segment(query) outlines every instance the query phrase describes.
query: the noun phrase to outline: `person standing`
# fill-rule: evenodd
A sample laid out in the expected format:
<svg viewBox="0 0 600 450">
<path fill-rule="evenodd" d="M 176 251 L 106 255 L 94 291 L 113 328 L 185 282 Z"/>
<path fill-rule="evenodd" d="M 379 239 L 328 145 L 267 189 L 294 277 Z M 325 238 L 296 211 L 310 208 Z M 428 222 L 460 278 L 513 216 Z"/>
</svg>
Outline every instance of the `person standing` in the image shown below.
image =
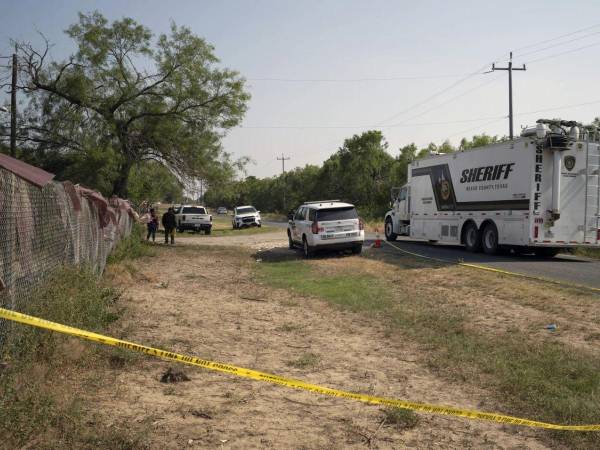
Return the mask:
<svg viewBox="0 0 600 450">
<path fill-rule="evenodd" d="M 147 224 L 147 236 L 146 240 L 148 241 L 150 237 L 152 237 L 152 241 L 155 242 L 156 230 L 157 232 L 159 224 L 158 220 L 158 217 L 154 209 L 155 208 L 151 208 L 149 214 L 149 216 Z"/>
<path fill-rule="evenodd" d="M 174 212 L 174 208 L 170 207 L 167 212 L 164 213 L 162 217 L 162 224 L 165 230 L 165 244 L 169 244 L 169 235 L 170 239 L 171 245 L 174 245 L 174 237 L 176 225 L 176 220 Z"/>
</svg>

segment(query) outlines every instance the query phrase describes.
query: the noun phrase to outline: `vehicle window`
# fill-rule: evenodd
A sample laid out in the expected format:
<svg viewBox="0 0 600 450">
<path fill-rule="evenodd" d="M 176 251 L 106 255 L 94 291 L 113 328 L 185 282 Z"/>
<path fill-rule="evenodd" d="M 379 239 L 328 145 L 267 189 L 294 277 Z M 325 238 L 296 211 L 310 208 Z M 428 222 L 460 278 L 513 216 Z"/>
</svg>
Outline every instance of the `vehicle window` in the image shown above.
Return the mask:
<svg viewBox="0 0 600 450">
<path fill-rule="evenodd" d="M 358 218 L 358 214 L 355 207 L 346 207 L 342 208 L 321 209 L 317 211 L 317 221 L 328 221 L 341 220 L 354 219 Z"/>
<path fill-rule="evenodd" d="M 294 215 L 294 220 L 304 220 L 305 214 L 305 207 L 300 207 L 296 212 L 295 217 Z"/>
<path fill-rule="evenodd" d="M 180 205 L 179 207 L 175 207 L 174 209 L 174 213 L 176 214 L 179 214 L 181 210 L 181 209 Z"/>
<path fill-rule="evenodd" d="M 398 200 L 401 201 L 406 199 L 406 188 L 402 188 L 404 189 L 401 189 Z"/>
<path fill-rule="evenodd" d="M 236 214 L 244 214 L 255 213 L 256 211 L 257 210 L 253 207 L 244 207 L 242 208 L 237 208 L 236 210 Z"/>
<path fill-rule="evenodd" d="M 206 214 L 206 212 L 205 208 L 201 207 L 183 207 L 182 214 Z"/>
<path fill-rule="evenodd" d="M 309 213 L 308 220 L 313 221 L 315 221 L 316 214 L 316 210 L 314 209 L 309 209 Z"/>
</svg>

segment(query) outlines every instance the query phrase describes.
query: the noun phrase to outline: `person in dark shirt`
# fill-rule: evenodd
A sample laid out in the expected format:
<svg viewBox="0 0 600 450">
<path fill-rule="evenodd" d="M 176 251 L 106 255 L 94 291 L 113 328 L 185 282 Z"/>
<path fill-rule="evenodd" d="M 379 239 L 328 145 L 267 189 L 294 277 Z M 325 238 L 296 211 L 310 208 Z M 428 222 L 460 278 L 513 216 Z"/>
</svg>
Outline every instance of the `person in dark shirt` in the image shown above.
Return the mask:
<svg viewBox="0 0 600 450">
<path fill-rule="evenodd" d="M 162 217 L 162 224 L 165 230 L 165 244 L 169 244 L 169 235 L 170 239 L 171 245 L 174 245 L 174 237 L 176 225 L 176 220 L 174 212 L 174 208 L 170 207 L 167 212 L 164 213 Z"/>
<path fill-rule="evenodd" d="M 158 217 L 153 208 L 151 208 L 150 211 L 149 216 L 149 220 L 147 224 L 147 235 L 146 240 L 148 241 L 152 236 L 152 240 L 154 243 L 155 239 L 156 232 L 158 229 Z"/>
</svg>

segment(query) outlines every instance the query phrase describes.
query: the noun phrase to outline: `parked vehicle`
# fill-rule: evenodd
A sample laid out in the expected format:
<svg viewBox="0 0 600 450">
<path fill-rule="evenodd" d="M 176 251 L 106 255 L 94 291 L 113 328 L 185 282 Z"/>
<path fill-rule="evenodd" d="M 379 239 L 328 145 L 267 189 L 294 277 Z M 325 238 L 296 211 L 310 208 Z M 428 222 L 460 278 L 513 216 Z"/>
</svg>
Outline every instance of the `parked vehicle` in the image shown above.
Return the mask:
<svg viewBox="0 0 600 450">
<path fill-rule="evenodd" d="M 261 221 L 260 211 L 258 211 L 252 206 L 248 205 L 246 206 L 239 206 L 234 208 L 233 216 L 232 221 L 232 225 L 233 229 L 236 229 L 253 226 L 261 227 L 262 224 Z"/>
<path fill-rule="evenodd" d="M 212 215 L 208 214 L 206 208 L 202 206 L 188 205 L 182 205 L 179 209 L 175 211 L 177 227 L 177 232 L 183 232 L 186 230 L 199 231 L 203 230 L 206 234 L 210 234 L 212 229 Z"/>
<path fill-rule="evenodd" d="M 328 249 L 351 249 L 353 254 L 361 254 L 364 238 L 364 228 L 354 205 L 336 200 L 327 200 L 323 201 L 306 202 L 290 215 L 287 231 L 290 249 L 301 244 L 305 257 L 310 258 L 317 250 Z"/>
<path fill-rule="evenodd" d="M 217 208 L 217 214 L 222 215 L 226 215 L 228 212 L 227 208 L 223 206 Z"/>
<path fill-rule="evenodd" d="M 505 247 L 519 252 L 530 251 L 542 256 L 554 256 L 561 248 L 578 247 L 600 247 L 600 185 L 599 181 L 600 153 L 597 131 L 592 128 L 583 128 L 576 122 L 539 120 L 536 127 L 525 129 L 520 138 L 471 150 L 435 156 L 414 161 L 409 167 L 407 185 L 393 191 L 393 207 L 385 216 L 385 235 L 388 240 L 395 240 L 398 234 L 416 239 L 451 244 L 463 244 L 469 251 L 493 254 Z"/>
</svg>

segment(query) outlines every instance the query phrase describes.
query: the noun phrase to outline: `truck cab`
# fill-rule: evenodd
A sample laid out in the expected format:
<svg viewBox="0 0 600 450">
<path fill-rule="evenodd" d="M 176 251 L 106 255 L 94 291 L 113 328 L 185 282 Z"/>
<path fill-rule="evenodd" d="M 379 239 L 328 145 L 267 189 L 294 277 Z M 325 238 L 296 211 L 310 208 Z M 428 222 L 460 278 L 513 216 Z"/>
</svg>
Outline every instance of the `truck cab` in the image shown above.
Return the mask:
<svg viewBox="0 0 600 450">
<path fill-rule="evenodd" d="M 388 240 L 393 240 L 399 235 L 410 236 L 410 187 L 408 183 L 399 188 L 397 187 L 391 189 L 391 210 L 386 214 L 385 221 L 385 235 Z"/>
</svg>

